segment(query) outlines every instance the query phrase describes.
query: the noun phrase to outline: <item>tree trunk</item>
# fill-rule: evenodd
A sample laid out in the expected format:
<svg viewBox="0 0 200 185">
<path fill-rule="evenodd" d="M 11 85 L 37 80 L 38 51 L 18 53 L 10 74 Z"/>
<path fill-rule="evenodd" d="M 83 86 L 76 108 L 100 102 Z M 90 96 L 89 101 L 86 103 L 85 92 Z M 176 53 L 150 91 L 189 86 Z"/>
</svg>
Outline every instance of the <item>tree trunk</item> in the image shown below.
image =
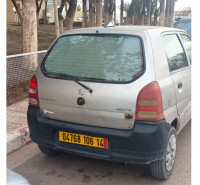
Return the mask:
<svg viewBox="0 0 200 185">
<path fill-rule="evenodd" d="M 39 28 L 39 15 L 43 1 L 44 0 L 37 1 L 39 0 L 35 0 L 36 4 L 37 14 L 37 24 Z"/>
<path fill-rule="evenodd" d="M 151 10 L 152 0 L 147 0 L 147 25 L 151 25 Z"/>
<path fill-rule="evenodd" d="M 107 26 L 109 22 L 109 18 L 108 7 L 108 0 L 104 0 L 104 26 Z"/>
<path fill-rule="evenodd" d="M 15 8 L 21 24 L 21 27 L 23 27 L 23 17 L 22 12 L 21 12 L 19 7 L 18 6 L 16 2 L 16 0 L 11 0 Z"/>
<path fill-rule="evenodd" d="M 114 0 L 114 25 L 116 25 L 116 0 Z"/>
<path fill-rule="evenodd" d="M 39 12 L 40 12 L 43 1 L 44 0 L 37 1 L 39 0 L 34 0 L 36 1 L 36 5 L 38 17 L 39 17 Z M 38 5 L 38 3 L 39 3 L 39 4 Z"/>
<path fill-rule="evenodd" d="M 63 19 L 62 13 L 63 9 L 65 6 L 67 0 L 62 0 L 59 8 L 58 9 L 58 16 L 59 20 L 61 17 Z"/>
<path fill-rule="evenodd" d="M 73 29 L 73 23 L 76 10 L 77 4 L 77 0 L 73 0 L 69 1 L 69 8 L 67 12 L 66 19 L 66 30 L 70 30 Z"/>
<path fill-rule="evenodd" d="M 87 8 L 87 0 L 82 0 L 83 7 L 82 14 L 83 18 L 82 23 L 82 27 L 84 28 L 90 26 L 88 25 L 88 21 Z"/>
<path fill-rule="evenodd" d="M 63 28 L 63 21 L 64 19 L 62 15 L 63 8 L 65 7 L 66 1 L 67 0 L 62 0 L 61 3 L 60 7 L 58 8 L 58 12 L 59 26 L 60 29 L 59 29 L 61 33 L 64 31 Z"/>
<path fill-rule="evenodd" d="M 170 4 L 170 0 L 166 0 L 166 4 L 165 15 L 165 24 L 164 22 L 165 26 L 167 26 L 169 25 L 169 10 Z"/>
<path fill-rule="evenodd" d="M 153 25 L 156 26 L 157 26 L 158 22 L 157 23 L 158 15 L 158 9 L 156 9 L 154 13 L 154 21 Z"/>
<path fill-rule="evenodd" d="M 53 0 L 54 6 L 54 14 L 55 28 L 56 37 L 60 36 L 59 26 L 58 15 L 57 2 L 57 0 Z"/>
<path fill-rule="evenodd" d="M 145 11 L 146 5 L 145 0 L 143 0 L 142 3 L 142 7 L 141 20 L 141 25 L 144 25 L 145 23 L 145 15 L 146 15 Z"/>
<path fill-rule="evenodd" d="M 66 16 L 67 18 L 68 5 L 68 3 L 66 3 L 65 6 Z M 65 17 L 65 21 L 63 21 L 63 26 L 66 27 L 66 19 Z"/>
<path fill-rule="evenodd" d="M 36 5 L 35 0 L 23 0 L 23 40 L 23 53 L 36 52 L 38 49 L 37 30 L 37 20 L 36 9 Z M 30 62 L 30 65 L 22 66 L 26 69 L 35 69 L 36 66 L 37 68 L 37 55 L 33 54 L 34 55 L 30 55 L 26 56 L 26 60 Z"/>
<path fill-rule="evenodd" d="M 63 19 L 61 17 L 59 20 L 59 30 L 61 34 L 64 30 L 63 27 Z"/>
<path fill-rule="evenodd" d="M 96 0 L 96 26 L 102 26 L 102 0 Z"/>
<path fill-rule="evenodd" d="M 143 7 L 142 8 L 143 4 L 142 1 L 139 1 L 138 4 L 138 24 L 141 25 L 142 21 L 142 19 Z"/>
<path fill-rule="evenodd" d="M 134 22 L 134 13 L 135 1 L 133 0 L 131 3 L 131 4 L 127 13 L 127 16 L 126 16 L 124 24 L 126 25 L 131 24 L 135 23 Z"/>
<path fill-rule="evenodd" d="M 38 47 L 37 40 L 37 22 L 36 7 L 35 0 L 23 0 L 23 16 L 24 14 L 23 21 L 23 53 L 32 52 L 33 52 L 37 51 Z"/>
<path fill-rule="evenodd" d="M 170 0 L 169 14 L 169 23 L 168 21 L 169 24 L 168 25 L 169 27 L 173 27 L 173 23 L 174 11 L 175 0 Z"/>
<path fill-rule="evenodd" d="M 144 15 L 143 19 L 144 21 L 144 25 L 147 25 L 147 17 L 146 10 L 147 4 L 146 0 L 143 0 L 144 11 Z"/>
<path fill-rule="evenodd" d="M 44 19 L 44 24 L 47 24 L 48 23 L 47 16 L 47 1 L 45 1 L 45 6 Z"/>
<path fill-rule="evenodd" d="M 121 0 L 121 4 L 120 13 L 120 25 L 123 25 L 123 14 L 124 4 L 124 0 Z"/>
<path fill-rule="evenodd" d="M 95 27 L 96 25 L 96 0 L 93 0 L 93 23 Z"/>
<path fill-rule="evenodd" d="M 156 26 L 157 26 L 158 22 L 157 23 L 158 16 L 158 12 L 159 10 L 158 9 L 157 0 L 155 0 L 154 3 L 154 7 L 152 7 L 152 13 L 154 16 L 153 25 Z"/>
<path fill-rule="evenodd" d="M 165 8 L 165 0 L 160 0 L 160 9 L 159 22 L 159 26 L 164 26 L 164 22 L 165 16 L 164 12 Z"/>
<path fill-rule="evenodd" d="M 113 18 L 114 4 L 114 0 L 108 0 L 109 4 L 108 2 L 108 9 L 109 17 L 109 21 L 107 22 L 111 22 Z"/>
<path fill-rule="evenodd" d="M 94 6 L 94 0 L 89 0 L 89 23 L 90 27 L 94 27 L 95 26 L 94 22 L 95 24 L 94 13 L 94 8 L 95 4 Z"/>
</svg>

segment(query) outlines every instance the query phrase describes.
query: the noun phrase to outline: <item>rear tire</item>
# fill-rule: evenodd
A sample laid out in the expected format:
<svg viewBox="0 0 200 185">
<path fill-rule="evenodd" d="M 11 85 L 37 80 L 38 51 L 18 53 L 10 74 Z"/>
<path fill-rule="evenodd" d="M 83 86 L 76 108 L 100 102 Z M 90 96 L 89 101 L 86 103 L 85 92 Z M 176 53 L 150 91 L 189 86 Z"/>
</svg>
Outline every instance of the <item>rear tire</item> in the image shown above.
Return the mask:
<svg viewBox="0 0 200 185">
<path fill-rule="evenodd" d="M 162 160 L 155 161 L 150 164 L 150 169 L 152 176 L 156 178 L 161 180 L 165 180 L 169 178 L 172 173 L 174 167 L 176 154 L 176 131 L 174 127 L 171 127 L 171 128 L 168 135 L 168 142 L 164 157 L 163 158 Z"/>
<path fill-rule="evenodd" d="M 62 152 L 55 150 L 51 148 L 47 147 L 43 145 L 38 144 L 38 146 L 41 152 L 49 156 L 56 156 L 62 153 Z"/>
</svg>

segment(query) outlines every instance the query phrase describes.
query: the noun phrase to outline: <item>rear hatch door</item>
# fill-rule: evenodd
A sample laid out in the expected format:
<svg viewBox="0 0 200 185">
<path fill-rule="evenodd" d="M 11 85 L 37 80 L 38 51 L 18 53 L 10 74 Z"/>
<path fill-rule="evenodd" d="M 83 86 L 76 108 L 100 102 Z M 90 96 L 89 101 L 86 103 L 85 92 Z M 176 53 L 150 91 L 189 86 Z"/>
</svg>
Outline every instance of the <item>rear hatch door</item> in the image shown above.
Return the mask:
<svg viewBox="0 0 200 185">
<path fill-rule="evenodd" d="M 42 114 L 47 117 L 53 119 L 81 124 L 103 127 L 121 129 L 129 129 L 133 128 L 135 117 L 135 109 L 138 93 L 147 81 L 152 79 L 144 77 L 144 53 L 141 39 L 137 36 L 115 35 L 109 35 L 104 34 L 100 35 L 69 35 L 60 37 L 49 50 L 36 74 L 38 82 L 40 108 Z M 85 101 L 81 106 L 78 102 L 81 99 Z M 92 89 L 92 93 L 87 90 L 87 88 Z M 79 85 L 76 81 L 80 83 Z"/>
</svg>

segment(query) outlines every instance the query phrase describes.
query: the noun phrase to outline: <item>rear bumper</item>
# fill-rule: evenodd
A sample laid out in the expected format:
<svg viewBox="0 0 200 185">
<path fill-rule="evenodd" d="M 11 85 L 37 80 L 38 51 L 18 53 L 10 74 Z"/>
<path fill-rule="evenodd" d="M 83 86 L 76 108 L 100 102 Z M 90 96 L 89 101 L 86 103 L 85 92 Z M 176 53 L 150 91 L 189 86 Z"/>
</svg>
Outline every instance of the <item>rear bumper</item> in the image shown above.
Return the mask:
<svg viewBox="0 0 200 185">
<path fill-rule="evenodd" d="M 91 157 L 115 161 L 119 162 L 132 163 L 149 163 L 156 160 L 162 159 L 165 151 L 167 142 L 167 138 L 170 127 L 170 125 L 163 120 L 156 122 L 136 121 L 133 129 L 129 130 L 122 130 L 89 126 L 78 124 L 59 121 L 46 118 L 42 115 L 37 107 L 29 106 L 27 115 L 30 132 L 30 136 L 32 140 L 38 144 L 42 144 L 48 147 L 65 152 L 86 156 Z M 74 144 L 62 142 L 58 141 L 58 131 L 65 131 L 69 132 L 76 133 L 98 137 L 108 138 L 108 149 L 102 149 Z"/>
</svg>

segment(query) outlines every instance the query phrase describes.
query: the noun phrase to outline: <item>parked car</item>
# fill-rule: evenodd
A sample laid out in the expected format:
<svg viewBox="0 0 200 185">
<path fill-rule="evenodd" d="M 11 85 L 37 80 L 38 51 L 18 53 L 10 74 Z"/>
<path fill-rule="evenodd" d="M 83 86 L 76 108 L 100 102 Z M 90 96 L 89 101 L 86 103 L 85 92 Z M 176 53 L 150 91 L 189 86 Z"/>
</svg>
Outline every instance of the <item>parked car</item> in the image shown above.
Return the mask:
<svg viewBox="0 0 200 185">
<path fill-rule="evenodd" d="M 120 25 L 120 18 L 116 18 L 116 25 Z"/>
<path fill-rule="evenodd" d="M 182 29 L 186 31 L 191 38 L 191 18 L 180 18 L 176 23 L 175 21 L 174 27 L 180 29 Z"/>
<path fill-rule="evenodd" d="M 190 18 L 187 16 L 174 16 L 174 18 L 173 22 L 175 23 L 179 21 L 181 19 Z"/>
<path fill-rule="evenodd" d="M 53 156 L 65 152 L 102 159 L 126 163 L 150 164 L 151 174 L 157 179 L 168 179 L 173 171 L 176 154 L 176 141 L 177 135 L 189 121 L 191 117 L 191 66 L 190 39 L 184 31 L 172 28 L 136 26 L 117 26 L 119 27 L 93 28 L 74 30 L 63 33 L 48 50 L 30 83 L 28 115 L 28 122 L 31 139 L 38 144 L 39 148 L 45 155 Z"/>
<path fill-rule="evenodd" d="M 7 170 L 6 185 L 30 185 L 30 183 L 22 176 L 8 169 Z"/>
<path fill-rule="evenodd" d="M 78 21 L 82 22 L 83 20 L 83 18 L 82 17 L 78 17 L 77 20 Z"/>
</svg>

